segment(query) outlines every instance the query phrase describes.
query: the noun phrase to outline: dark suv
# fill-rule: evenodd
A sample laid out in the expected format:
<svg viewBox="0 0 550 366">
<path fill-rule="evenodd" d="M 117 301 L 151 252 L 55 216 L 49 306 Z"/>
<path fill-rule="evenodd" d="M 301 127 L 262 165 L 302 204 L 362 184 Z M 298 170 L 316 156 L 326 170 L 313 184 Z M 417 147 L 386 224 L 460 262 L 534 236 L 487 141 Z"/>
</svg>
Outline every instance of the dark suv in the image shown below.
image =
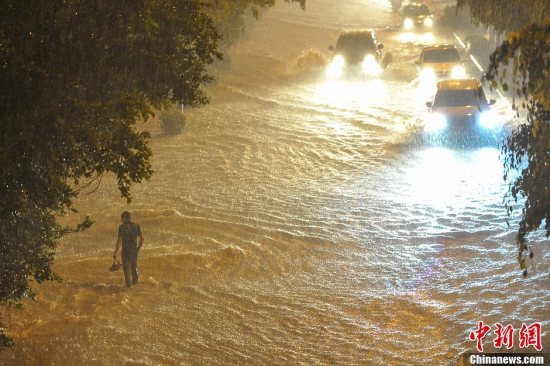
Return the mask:
<svg viewBox="0 0 550 366">
<path fill-rule="evenodd" d="M 411 30 L 415 27 L 431 28 L 433 24 L 433 15 L 429 9 L 425 4 L 415 3 L 411 3 L 404 6 L 402 10 L 402 23 L 403 27 L 407 30 Z"/>
<path fill-rule="evenodd" d="M 361 71 L 368 75 L 379 75 L 390 61 L 387 53 L 383 60 L 380 53 L 383 48 L 383 44 L 377 42 L 374 30 L 363 30 L 359 31 L 350 31 L 342 33 L 337 41 L 336 46 L 330 46 L 329 49 L 335 53 L 327 69 L 328 76 L 333 77 L 341 76 L 347 71 Z"/>
</svg>

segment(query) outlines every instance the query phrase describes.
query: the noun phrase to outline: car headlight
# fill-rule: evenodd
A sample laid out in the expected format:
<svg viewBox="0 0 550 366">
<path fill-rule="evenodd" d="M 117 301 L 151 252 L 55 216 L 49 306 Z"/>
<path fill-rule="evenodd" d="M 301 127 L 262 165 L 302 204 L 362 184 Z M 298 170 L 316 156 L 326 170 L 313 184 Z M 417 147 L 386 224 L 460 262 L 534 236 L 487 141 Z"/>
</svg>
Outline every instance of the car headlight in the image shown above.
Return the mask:
<svg viewBox="0 0 550 366">
<path fill-rule="evenodd" d="M 458 66 L 454 66 L 451 72 L 451 77 L 455 79 L 464 78 L 466 75 L 465 69 L 463 66 L 457 65 Z"/>
<path fill-rule="evenodd" d="M 382 69 L 378 62 L 375 59 L 373 55 L 367 55 L 363 61 L 361 67 L 362 65 L 362 69 L 366 74 L 371 75 L 379 75 L 382 71 Z"/>
<path fill-rule="evenodd" d="M 345 59 L 342 55 L 337 55 L 328 66 L 326 72 L 328 77 L 333 78 L 341 76 L 343 72 L 345 65 Z"/>
<path fill-rule="evenodd" d="M 409 30 L 413 28 L 414 24 L 413 20 L 409 18 L 405 18 L 403 24 L 405 29 Z"/>
<path fill-rule="evenodd" d="M 446 128 L 447 126 L 447 120 L 444 115 L 443 115 L 439 113 L 434 113 L 429 115 L 427 119 L 424 127 L 427 132 L 437 132 L 442 130 Z"/>
<path fill-rule="evenodd" d="M 423 21 L 424 26 L 429 27 L 431 27 L 433 24 L 433 19 L 431 18 L 425 18 Z"/>
<path fill-rule="evenodd" d="M 436 79 L 436 75 L 434 70 L 432 68 L 426 67 L 427 68 L 423 68 L 420 72 L 419 78 L 421 83 L 435 83 Z"/>
<path fill-rule="evenodd" d="M 490 110 L 488 111 L 482 112 L 479 116 L 479 125 L 487 129 L 494 129 L 498 124 L 498 117 L 496 113 Z"/>
</svg>

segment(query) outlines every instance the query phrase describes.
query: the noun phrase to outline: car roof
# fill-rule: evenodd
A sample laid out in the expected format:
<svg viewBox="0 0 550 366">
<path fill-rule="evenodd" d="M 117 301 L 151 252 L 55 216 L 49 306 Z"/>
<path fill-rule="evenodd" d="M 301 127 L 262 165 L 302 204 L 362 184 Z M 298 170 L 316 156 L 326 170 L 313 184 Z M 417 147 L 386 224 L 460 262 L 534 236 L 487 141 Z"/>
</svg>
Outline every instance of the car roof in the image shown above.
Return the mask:
<svg viewBox="0 0 550 366">
<path fill-rule="evenodd" d="M 412 2 L 413 3 L 408 3 L 403 6 L 403 10 L 415 8 L 425 8 L 429 9 L 427 5 L 422 3 Z"/>
<path fill-rule="evenodd" d="M 480 82 L 475 79 L 447 79 L 449 80 L 440 81 L 437 85 L 437 90 L 475 90 L 481 87 Z"/>
<path fill-rule="evenodd" d="M 341 33 L 340 37 L 343 36 L 354 36 L 369 35 L 374 37 L 375 33 L 373 29 L 366 29 L 364 30 L 355 30 L 345 31 Z"/>
<path fill-rule="evenodd" d="M 422 51 L 439 50 L 455 49 L 457 48 L 453 45 L 445 44 L 441 44 L 439 45 L 425 46 Z"/>
</svg>

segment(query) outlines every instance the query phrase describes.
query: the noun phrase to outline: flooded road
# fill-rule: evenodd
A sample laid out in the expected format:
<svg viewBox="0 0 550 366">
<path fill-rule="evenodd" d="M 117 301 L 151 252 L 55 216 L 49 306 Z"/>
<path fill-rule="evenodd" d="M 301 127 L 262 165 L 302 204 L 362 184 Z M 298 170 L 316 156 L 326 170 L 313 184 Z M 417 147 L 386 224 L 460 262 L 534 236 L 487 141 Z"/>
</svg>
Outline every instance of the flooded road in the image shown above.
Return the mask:
<svg viewBox="0 0 550 366">
<path fill-rule="evenodd" d="M 426 110 L 426 98 L 415 85 L 415 63 L 426 37 L 438 42 L 454 42 L 439 35 L 404 35 L 385 26 L 397 23 L 388 1 L 349 1 L 347 6 L 331 0 L 309 0 L 306 12 L 284 2 L 268 12 L 231 52 L 232 70 L 219 73 L 217 84 L 208 89 L 212 102 L 208 107 L 187 112 L 187 124 L 182 136 L 152 138 L 154 176 L 151 181 L 135 187 L 131 206 L 119 198 L 112 179 L 105 179 L 99 190 L 78 200 L 79 216 L 90 214 L 96 223 L 89 231 L 68 237 L 60 245 L 56 268 L 65 281 L 38 286 L 36 302 L 26 302 L 24 311 L 10 310 L 6 317 L 9 332 L 16 337 L 17 349 L 0 354 L 0 365 L 249 365 L 264 364 L 341 365 L 456 365 L 461 353 L 476 349 L 467 336 L 479 322 L 511 324 L 518 330 L 522 323 L 542 322 L 544 347 L 549 347 L 550 251 L 540 235 L 532 239 L 536 256 L 530 265 L 531 275 L 523 280 L 515 256 L 515 229 L 506 225 L 502 198 L 506 190 L 497 146 L 453 148 L 419 145 L 412 128 Z M 381 80 L 329 81 L 321 74 L 296 66 L 302 53 L 312 48 L 328 58 L 328 48 L 344 29 L 358 29 L 366 24 L 378 30 L 378 38 L 394 56 L 394 62 Z M 108 273 L 121 212 L 128 208 L 142 228 L 146 241 L 139 260 L 141 284 L 126 291 L 121 273 Z"/>
</svg>

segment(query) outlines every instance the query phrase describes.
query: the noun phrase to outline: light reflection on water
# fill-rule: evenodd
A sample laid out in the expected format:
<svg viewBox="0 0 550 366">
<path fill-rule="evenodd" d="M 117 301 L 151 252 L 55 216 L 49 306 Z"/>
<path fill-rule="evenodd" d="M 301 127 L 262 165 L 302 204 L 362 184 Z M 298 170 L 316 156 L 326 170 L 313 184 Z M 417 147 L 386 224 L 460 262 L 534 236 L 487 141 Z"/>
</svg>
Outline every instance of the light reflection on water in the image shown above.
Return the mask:
<svg viewBox="0 0 550 366">
<path fill-rule="evenodd" d="M 342 110 L 353 110 L 355 113 L 360 112 L 365 108 L 372 106 L 378 106 L 385 103 L 388 97 L 386 84 L 383 80 L 377 79 L 358 81 L 332 80 L 320 82 L 316 87 L 311 103 L 330 106 Z"/>
<path fill-rule="evenodd" d="M 398 38 L 399 43 L 411 43 L 423 45 L 430 45 L 435 43 L 436 39 L 432 32 L 415 32 L 408 31 L 399 33 Z"/>
<path fill-rule="evenodd" d="M 481 198 L 493 195 L 494 189 L 502 186 L 502 165 L 499 159 L 500 154 L 498 148 L 483 148 L 472 151 L 453 150 L 448 148 L 434 147 L 422 151 L 417 155 L 418 159 L 407 171 L 405 184 L 410 187 L 409 204 L 422 203 L 437 208 L 450 207 L 456 209 L 462 208 Z"/>
</svg>

